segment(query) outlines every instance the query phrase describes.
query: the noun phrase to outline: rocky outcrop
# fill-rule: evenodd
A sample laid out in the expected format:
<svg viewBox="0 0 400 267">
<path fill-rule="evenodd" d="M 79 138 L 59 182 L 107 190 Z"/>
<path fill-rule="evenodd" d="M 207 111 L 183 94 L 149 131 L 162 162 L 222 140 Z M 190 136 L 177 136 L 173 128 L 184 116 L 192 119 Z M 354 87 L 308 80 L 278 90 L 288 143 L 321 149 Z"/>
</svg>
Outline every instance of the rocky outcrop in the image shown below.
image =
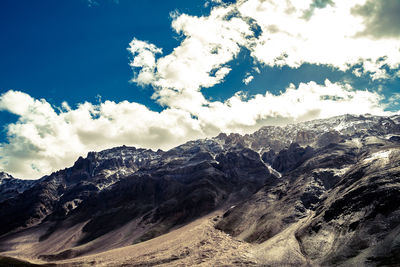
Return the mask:
<svg viewBox="0 0 400 267">
<path fill-rule="evenodd" d="M 287 172 L 292 170 L 296 168 L 302 164 L 302 163 L 313 155 L 314 149 L 308 146 L 305 148 L 301 147 L 296 143 L 292 143 L 288 149 L 282 149 L 274 159 L 272 163 L 272 167 L 276 170 L 280 172 Z"/>
<path fill-rule="evenodd" d="M 17 179 L 6 173 L 2 172 L 0 172 L 0 202 L 4 201 L 4 200 L 16 197 L 23 192 L 31 187 L 36 181 L 32 180 L 25 180 Z"/>
</svg>

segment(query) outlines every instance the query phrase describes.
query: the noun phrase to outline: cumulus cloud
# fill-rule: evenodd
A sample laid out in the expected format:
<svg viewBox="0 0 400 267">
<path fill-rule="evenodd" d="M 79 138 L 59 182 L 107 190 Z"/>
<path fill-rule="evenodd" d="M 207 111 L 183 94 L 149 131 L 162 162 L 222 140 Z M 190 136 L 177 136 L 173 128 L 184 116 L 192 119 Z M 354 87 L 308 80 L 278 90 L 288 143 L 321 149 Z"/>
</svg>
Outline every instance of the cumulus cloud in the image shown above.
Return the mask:
<svg viewBox="0 0 400 267">
<path fill-rule="evenodd" d="M 248 40 L 254 38 L 254 32 L 249 23 L 235 15 L 236 10 L 234 6 L 223 6 L 214 8 L 209 16 L 205 17 L 190 16 L 185 14 L 173 14 L 172 28 L 179 34 L 185 37 L 182 42 L 171 54 L 161 57 L 154 61 L 155 55 L 161 51 L 154 46 L 134 39 L 127 50 L 133 51 L 134 57 L 131 66 L 135 68 L 135 81 L 142 85 L 152 85 L 156 90 L 154 97 L 160 98 L 160 104 L 171 106 L 175 100 L 167 101 L 177 94 L 190 98 L 193 93 L 203 88 L 211 87 L 221 82 L 231 69 L 225 65 L 234 59 Z M 197 102 L 202 105 L 202 100 Z"/>
<path fill-rule="evenodd" d="M 16 177 L 35 178 L 71 164 L 80 156 L 84 155 L 89 151 L 97 150 L 125 144 L 156 149 L 161 148 L 169 148 L 173 144 L 177 144 L 187 140 L 204 136 L 201 131 L 198 121 L 192 119 L 191 115 L 185 111 L 174 109 L 166 109 L 161 112 L 152 112 L 143 105 L 125 101 L 118 103 L 107 101 L 96 105 L 86 102 L 79 105 L 76 109 L 72 109 L 65 103 L 58 109 L 53 107 L 44 100 L 37 100 L 24 93 L 16 91 L 9 91 L 0 96 L 0 111 L 8 111 L 19 116 L 18 122 L 7 125 L 8 143 L 1 143 L 0 158 L 0 168 L 15 175 Z"/>
<path fill-rule="evenodd" d="M 130 45 L 130 50 L 135 52 L 136 58 L 147 57 L 152 59 L 151 65 L 141 64 L 139 60 L 134 64 L 136 77 L 145 77 L 137 80 L 141 84 L 152 84 L 157 90 L 155 97 L 170 93 L 162 92 L 158 95 L 160 91 L 198 90 L 220 83 L 230 71 L 229 64 L 242 49 L 249 50 L 254 60 L 269 66 L 287 66 L 296 68 L 305 63 L 330 65 L 343 71 L 358 67 L 354 74 L 368 74 L 373 80 L 390 78 L 385 68 L 398 69 L 400 62 L 400 36 L 396 34 L 398 17 L 396 12 L 399 6 L 396 0 L 382 1 L 360 0 L 353 1 L 341 0 L 269 1 L 261 0 L 241 0 L 231 4 L 222 3 L 212 8 L 209 16 L 196 17 L 185 14 L 173 14 L 172 28 L 183 37 L 183 41 L 171 54 L 160 57 L 154 62 L 154 55 L 160 51 L 153 49 L 144 51 L 142 56 L 141 44 L 134 40 Z M 386 19 L 386 14 L 394 14 Z"/>
<path fill-rule="evenodd" d="M 366 113 L 379 114 L 384 114 L 384 108 L 380 102 L 384 99 L 382 96 L 375 92 L 356 90 L 349 85 L 337 83 L 332 83 L 327 79 L 323 85 L 319 85 L 314 82 L 302 83 L 296 88 L 292 83 L 283 93 L 275 95 L 268 92 L 249 97 L 239 92 L 225 102 L 210 102 L 207 106 L 202 108 L 199 112 L 195 113 L 204 128 L 204 132 L 208 133 L 207 129 L 219 129 L 216 131 L 247 133 L 251 132 L 264 125 L 279 125 L 319 118 L 326 118 L 347 113 L 354 114 L 362 114 Z"/>
<path fill-rule="evenodd" d="M 374 92 L 354 90 L 350 86 L 327 81 L 323 86 L 313 82 L 300 84 L 297 88 L 292 85 L 279 95 L 268 93 L 249 97 L 239 92 L 225 102 L 208 102 L 204 105 L 182 108 L 167 108 L 161 112 L 155 112 L 140 104 L 126 101 L 118 103 L 107 101 L 95 105 L 87 102 L 81 104 L 75 109 L 70 108 L 66 102 L 60 107 L 53 107 L 45 100 L 37 100 L 24 93 L 16 91 L 9 91 L 0 96 L 0 111 L 8 111 L 19 116 L 18 122 L 7 125 L 8 142 L 0 144 L 0 169 L 21 178 L 36 178 L 72 164 L 79 156 L 83 156 L 89 151 L 95 151 L 120 145 L 130 145 L 155 149 L 167 149 L 189 140 L 213 136 L 221 132 L 230 132 L 249 133 L 264 125 L 276 125 L 349 113 L 360 114 L 366 113 L 383 114 L 384 108 L 380 103 L 382 96 Z M 184 101 L 192 101 L 186 97 Z"/>
<path fill-rule="evenodd" d="M 305 63 L 330 65 L 344 71 L 358 64 L 368 65 L 364 72 L 370 75 L 372 79 L 387 78 L 384 74 L 384 66 L 386 65 L 393 69 L 399 68 L 400 59 L 400 38 L 383 38 L 377 39 L 372 36 L 366 35 L 360 36 L 360 32 L 369 31 L 370 23 L 361 16 L 355 15 L 354 9 L 365 4 L 362 0 L 354 1 L 338 0 L 326 1 L 316 9 L 315 1 L 271 1 L 249 0 L 238 3 L 238 9 L 243 16 L 252 17 L 260 26 L 263 31 L 261 35 L 249 49 L 255 59 L 269 66 L 282 66 L 286 65 L 295 68 Z M 310 14 L 305 18 L 304 13 Z M 384 1 L 373 1 L 383 3 Z M 311 9 L 312 13 L 308 13 Z"/>
<path fill-rule="evenodd" d="M 213 6 L 209 15 L 200 17 L 174 13 L 172 17 L 172 27 L 182 38 L 181 44 L 168 54 L 164 55 L 162 49 L 148 42 L 133 39 L 128 48 L 132 55 L 130 64 L 134 73 L 132 81 L 142 86 L 151 86 L 154 90 L 153 98 L 166 108 L 160 112 L 155 112 L 140 104 L 126 101 L 120 102 L 105 101 L 95 104 L 86 102 L 73 109 L 66 103 L 56 108 L 44 100 L 39 100 L 21 92 L 9 91 L 0 96 L 0 110 L 16 114 L 19 118 L 17 122 L 7 125 L 7 142 L 0 144 L 0 169 L 22 178 L 35 178 L 72 164 L 74 160 L 92 150 L 98 150 L 123 144 L 156 149 L 167 149 L 191 139 L 213 136 L 221 132 L 249 133 L 264 125 L 277 125 L 350 113 L 355 114 L 385 114 L 386 105 L 382 104 L 383 96 L 376 92 L 357 89 L 343 83 L 332 83 L 327 80 L 323 85 L 312 82 L 289 86 L 277 95 L 268 93 L 249 96 L 240 91 L 225 101 L 212 101 L 205 98 L 201 90 L 222 82 L 230 72 L 232 64 L 241 50 L 247 49 L 255 62 L 270 66 L 287 66 L 295 68 L 305 63 L 330 65 L 341 70 L 351 70 L 357 75 L 369 75 L 373 80 L 390 78 L 385 69 L 392 69 L 395 74 L 400 62 L 399 37 L 391 31 L 378 36 L 370 25 L 374 19 L 366 15 L 371 13 L 379 17 L 383 5 L 368 10 L 371 0 L 307 0 L 303 1 L 239 0 L 229 5 L 223 1 L 213 1 Z M 243 82 L 249 83 L 253 77 L 249 74 Z M 261 72 L 256 66 L 252 66 L 254 73 Z"/>
<path fill-rule="evenodd" d="M 138 73 L 135 73 L 135 77 L 131 80 L 142 86 L 153 83 L 156 78 L 155 75 L 155 71 L 156 65 L 155 58 L 156 54 L 161 54 L 163 49 L 158 48 L 154 45 L 146 42 L 135 39 L 133 39 L 130 44 L 130 46 L 128 49 L 134 58 L 130 63 L 130 67 L 134 68 L 138 67 L 142 70 Z"/>
</svg>

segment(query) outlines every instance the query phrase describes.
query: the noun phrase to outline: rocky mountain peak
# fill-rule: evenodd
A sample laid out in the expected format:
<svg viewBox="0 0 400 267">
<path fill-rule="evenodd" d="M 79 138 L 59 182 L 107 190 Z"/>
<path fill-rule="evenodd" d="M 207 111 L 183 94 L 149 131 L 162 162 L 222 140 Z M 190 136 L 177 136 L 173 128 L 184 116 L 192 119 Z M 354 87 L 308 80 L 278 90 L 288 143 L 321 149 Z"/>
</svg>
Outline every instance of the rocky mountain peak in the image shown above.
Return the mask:
<svg viewBox="0 0 400 267">
<path fill-rule="evenodd" d="M 23 192 L 31 187 L 36 181 L 34 180 L 23 180 L 14 178 L 13 176 L 9 174 L 4 172 L 0 172 L 0 202 L 10 198 L 16 197 L 17 196 Z"/>
<path fill-rule="evenodd" d="M 0 172 L 0 180 L 5 179 L 9 179 L 13 178 L 11 175 L 5 172 Z"/>
</svg>

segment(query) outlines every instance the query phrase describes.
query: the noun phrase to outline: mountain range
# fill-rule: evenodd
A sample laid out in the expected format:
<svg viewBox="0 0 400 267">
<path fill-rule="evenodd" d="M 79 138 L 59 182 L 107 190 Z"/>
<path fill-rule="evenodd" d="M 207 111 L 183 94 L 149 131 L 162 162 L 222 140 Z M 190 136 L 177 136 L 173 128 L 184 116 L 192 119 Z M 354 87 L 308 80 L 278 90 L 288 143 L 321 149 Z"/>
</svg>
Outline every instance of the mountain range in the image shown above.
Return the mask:
<svg viewBox="0 0 400 267">
<path fill-rule="evenodd" d="M 216 137 L 191 141 L 167 151 L 155 151 L 127 146 L 117 147 L 97 152 L 89 152 L 85 158 L 81 157 L 70 167 L 35 180 L 22 180 L 0 172 L 0 266 L 11 266 L 10 261 L 18 261 L 21 266 L 181 266 L 399 266 L 400 258 L 400 115 L 385 117 L 366 114 L 362 116 L 348 115 L 281 126 L 266 126 L 251 134 L 220 134 Z"/>
</svg>

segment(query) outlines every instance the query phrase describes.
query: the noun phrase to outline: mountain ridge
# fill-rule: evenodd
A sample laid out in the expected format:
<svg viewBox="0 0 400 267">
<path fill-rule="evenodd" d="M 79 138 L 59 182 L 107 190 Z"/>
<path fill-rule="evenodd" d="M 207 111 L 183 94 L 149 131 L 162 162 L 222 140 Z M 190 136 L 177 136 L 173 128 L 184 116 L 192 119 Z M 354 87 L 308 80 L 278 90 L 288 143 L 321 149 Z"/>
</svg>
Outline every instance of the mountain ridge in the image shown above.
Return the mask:
<svg viewBox="0 0 400 267">
<path fill-rule="evenodd" d="M 296 243 L 296 248 L 290 246 L 283 248 L 287 262 L 271 256 L 269 263 L 265 256 L 257 256 L 253 261 L 265 264 L 335 265 L 355 263 L 375 265 L 396 260 L 398 232 L 394 226 L 399 220 L 398 187 L 400 148 L 400 116 L 345 115 L 322 120 L 318 120 L 284 126 L 266 126 L 251 134 L 220 134 L 215 137 L 191 141 L 166 151 L 155 151 L 124 146 L 88 153 L 86 158 L 80 157 L 73 166 L 53 173 L 29 184 L 26 188 L 0 202 L 0 250 L 6 255 L 50 261 L 58 261 L 138 243 L 163 235 L 217 210 L 225 211 L 215 221 L 215 228 L 260 248 L 267 247 L 278 237 L 293 228 L 289 239 Z M 372 228 L 380 226 L 378 233 L 371 233 Z M 365 240 L 360 233 L 371 238 L 372 243 Z M 287 256 L 295 250 L 298 256 Z M 381 244 L 385 249 L 380 250 L 376 244 Z M 361 220 L 361 213 L 368 219 Z"/>
</svg>

